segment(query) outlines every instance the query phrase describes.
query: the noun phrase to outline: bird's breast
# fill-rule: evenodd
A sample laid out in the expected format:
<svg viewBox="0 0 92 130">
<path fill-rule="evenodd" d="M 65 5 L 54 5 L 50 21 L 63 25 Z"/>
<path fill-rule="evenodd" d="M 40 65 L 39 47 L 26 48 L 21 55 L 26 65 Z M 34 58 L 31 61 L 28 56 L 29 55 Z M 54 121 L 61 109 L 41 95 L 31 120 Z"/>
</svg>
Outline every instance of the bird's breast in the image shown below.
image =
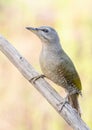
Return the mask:
<svg viewBox="0 0 92 130">
<path fill-rule="evenodd" d="M 46 56 L 46 54 L 41 54 L 40 57 L 40 65 L 43 73 L 48 77 L 49 75 L 53 73 L 53 70 L 54 72 L 57 65 L 56 66 L 55 61 L 53 55 L 50 55 L 49 52 Z"/>
<path fill-rule="evenodd" d="M 63 69 L 61 68 L 62 69 L 58 69 L 59 63 L 60 65 L 60 60 L 57 55 L 53 54 L 50 55 L 50 53 L 46 54 L 41 54 L 40 57 L 40 63 L 41 69 L 44 74 L 47 78 L 51 80 L 55 83 L 61 86 L 61 85 L 65 86 L 66 84 L 66 82 L 63 75 L 64 73 Z"/>
</svg>

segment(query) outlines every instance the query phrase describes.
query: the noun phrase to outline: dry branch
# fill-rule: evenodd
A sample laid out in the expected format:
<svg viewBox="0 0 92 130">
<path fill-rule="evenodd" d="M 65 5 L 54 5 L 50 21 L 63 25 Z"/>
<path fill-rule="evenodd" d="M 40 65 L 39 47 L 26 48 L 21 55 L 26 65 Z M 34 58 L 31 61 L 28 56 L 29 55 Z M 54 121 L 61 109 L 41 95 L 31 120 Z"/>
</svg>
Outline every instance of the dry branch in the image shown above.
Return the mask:
<svg viewBox="0 0 92 130">
<path fill-rule="evenodd" d="M 89 130 L 88 126 L 87 126 L 74 109 L 73 109 L 67 102 L 60 113 L 59 109 L 60 111 L 60 105 L 56 105 L 63 101 L 63 99 L 49 84 L 42 78 L 39 79 L 34 82 L 36 83 L 33 83 L 33 85 L 47 100 L 55 109 L 64 119 L 74 130 Z M 24 57 L 21 56 L 18 52 L 4 37 L 0 36 L 0 49 L 16 67 L 27 80 L 30 81 L 30 79 L 34 77 L 39 75 L 34 69 L 27 61 Z"/>
</svg>

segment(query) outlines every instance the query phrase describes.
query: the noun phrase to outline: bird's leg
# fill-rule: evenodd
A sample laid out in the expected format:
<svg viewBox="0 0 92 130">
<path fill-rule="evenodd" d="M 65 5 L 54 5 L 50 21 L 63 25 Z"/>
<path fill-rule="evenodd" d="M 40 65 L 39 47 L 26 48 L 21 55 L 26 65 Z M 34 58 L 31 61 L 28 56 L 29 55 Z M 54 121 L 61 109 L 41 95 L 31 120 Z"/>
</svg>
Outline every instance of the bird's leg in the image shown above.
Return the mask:
<svg viewBox="0 0 92 130">
<path fill-rule="evenodd" d="M 60 110 L 58 111 L 61 112 L 65 104 L 68 103 L 69 105 L 68 98 L 68 97 L 74 94 L 79 93 L 75 90 L 74 90 L 70 92 L 69 92 L 63 100 L 63 101 L 58 104 L 57 105 L 57 106 L 61 106 Z"/>
<path fill-rule="evenodd" d="M 60 106 L 60 108 L 59 112 L 61 112 L 63 108 L 66 103 L 70 103 L 68 102 L 68 98 L 69 94 L 67 94 L 67 95 L 63 100 L 63 101 L 56 105 L 59 106 Z"/>
<path fill-rule="evenodd" d="M 40 78 L 44 78 L 46 76 L 42 74 L 39 75 L 34 77 L 29 80 L 29 82 L 33 83 L 31 84 L 36 83 L 34 82 Z"/>
</svg>

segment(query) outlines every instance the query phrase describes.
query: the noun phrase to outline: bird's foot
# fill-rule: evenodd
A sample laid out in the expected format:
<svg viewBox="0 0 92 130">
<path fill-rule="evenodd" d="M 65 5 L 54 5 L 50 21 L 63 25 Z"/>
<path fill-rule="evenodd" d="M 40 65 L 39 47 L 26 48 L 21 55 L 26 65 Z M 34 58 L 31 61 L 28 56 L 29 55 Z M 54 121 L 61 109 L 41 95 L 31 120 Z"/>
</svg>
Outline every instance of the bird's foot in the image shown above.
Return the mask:
<svg viewBox="0 0 92 130">
<path fill-rule="evenodd" d="M 37 76 L 36 76 L 30 79 L 29 82 L 33 83 L 31 84 L 36 83 L 34 82 L 40 78 L 44 78 L 46 76 L 42 74 Z"/>
<path fill-rule="evenodd" d="M 59 112 L 61 112 L 66 103 L 70 103 L 68 101 L 67 95 L 63 100 L 63 101 L 56 105 L 59 106 L 60 106 Z"/>
</svg>

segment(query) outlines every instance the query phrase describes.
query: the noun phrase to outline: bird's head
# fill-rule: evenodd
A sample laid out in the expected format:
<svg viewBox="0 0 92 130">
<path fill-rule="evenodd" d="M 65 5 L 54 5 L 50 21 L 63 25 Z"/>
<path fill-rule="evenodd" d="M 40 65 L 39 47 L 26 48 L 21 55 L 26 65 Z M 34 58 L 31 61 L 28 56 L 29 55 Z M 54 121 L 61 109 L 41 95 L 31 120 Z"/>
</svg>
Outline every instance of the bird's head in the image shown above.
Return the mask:
<svg viewBox="0 0 92 130">
<path fill-rule="evenodd" d="M 29 27 L 27 27 L 25 28 L 29 30 L 38 36 L 41 40 L 43 42 L 51 43 L 55 42 L 53 43 L 58 42 L 59 42 L 59 38 L 57 32 L 52 28 L 48 26 L 42 26 L 37 28 Z"/>
</svg>

